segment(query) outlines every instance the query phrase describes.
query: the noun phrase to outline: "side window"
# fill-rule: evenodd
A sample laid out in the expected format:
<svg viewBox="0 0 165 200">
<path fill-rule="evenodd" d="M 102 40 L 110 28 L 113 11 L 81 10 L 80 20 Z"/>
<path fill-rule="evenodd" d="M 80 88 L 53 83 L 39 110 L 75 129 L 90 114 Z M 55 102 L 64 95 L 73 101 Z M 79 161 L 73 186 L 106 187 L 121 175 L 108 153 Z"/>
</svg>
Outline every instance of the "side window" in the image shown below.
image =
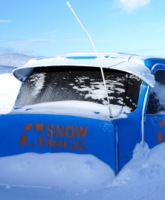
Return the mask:
<svg viewBox="0 0 165 200">
<path fill-rule="evenodd" d="M 147 112 L 149 114 L 163 113 L 161 112 L 165 113 L 165 70 L 159 70 L 157 71 L 156 71 L 155 75 L 155 79 L 156 83 L 154 87 L 155 88 L 152 88 L 150 96 L 149 101 Z"/>
</svg>

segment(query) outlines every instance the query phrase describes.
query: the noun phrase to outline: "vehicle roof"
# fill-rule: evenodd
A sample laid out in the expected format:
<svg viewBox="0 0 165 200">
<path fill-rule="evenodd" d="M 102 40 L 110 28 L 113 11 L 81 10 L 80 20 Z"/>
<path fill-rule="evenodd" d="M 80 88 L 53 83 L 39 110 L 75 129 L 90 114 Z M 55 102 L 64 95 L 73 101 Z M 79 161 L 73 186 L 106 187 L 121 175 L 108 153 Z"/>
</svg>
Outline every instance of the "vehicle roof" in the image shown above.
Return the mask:
<svg viewBox="0 0 165 200">
<path fill-rule="evenodd" d="M 151 73 L 152 66 L 158 63 L 165 64 L 165 59 L 157 58 L 142 57 L 137 55 L 132 54 L 114 53 L 80 53 L 74 53 L 72 54 L 68 54 L 64 56 L 62 56 L 51 58 L 44 58 L 32 59 L 23 66 L 13 71 L 13 73 L 15 77 L 22 81 L 25 78 L 30 74 L 31 74 L 34 69 L 35 68 L 42 67 L 71 66 L 98 67 L 114 69 L 124 71 L 135 75 L 142 79 L 144 81 L 151 86 L 154 86 L 154 77 Z"/>
</svg>

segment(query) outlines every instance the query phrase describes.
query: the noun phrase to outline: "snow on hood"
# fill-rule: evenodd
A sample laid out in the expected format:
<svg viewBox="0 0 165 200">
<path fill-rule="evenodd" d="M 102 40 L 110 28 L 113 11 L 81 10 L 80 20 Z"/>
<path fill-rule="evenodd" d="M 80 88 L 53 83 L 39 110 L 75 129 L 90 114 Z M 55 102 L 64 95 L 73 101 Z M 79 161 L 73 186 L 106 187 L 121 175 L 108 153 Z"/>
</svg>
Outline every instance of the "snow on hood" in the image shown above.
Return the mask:
<svg viewBox="0 0 165 200">
<path fill-rule="evenodd" d="M 52 114 L 65 115 L 69 115 L 81 117 L 86 117 L 96 119 L 104 120 L 108 120 L 110 119 L 110 115 L 108 106 L 96 103 L 84 101 L 60 101 L 56 102 L 53 102 L 43 103 L 32 105 L 21 107 L 19 108 L 15 107 L 12 111 L 11 113 L 23 113 L 28 114 L 32 113 L 43 114 Z M 128 107 L 124 106 L 122 110 L 122 115 L 120 112 L 122 107 L 120 106 L 114 105 L 110 105 L 111 112 L 113 113 L 113 116 L 118 116 L 120 113 L 120 118 L 125 118 L 128 116 L 123 112 L 130 112 L 130 110 Z"/>
<path fill-rule="evenodd" d="M 6 186 L 8 188 L 17 186 L 18 187 L 46 188 L 58 188 L 66 191 L 73 192 L 82 192 L 90 190 L 95 190 L 104 187 L 107 183 L 111 183 L 115 176 L 113 170 L 107 165 L 95 157 L 91 155 L 81 155 L 65 153 L 47 153 L 43 154 L 29 153 L 24 154 L 5 157 L 0 157 L 0 171 L 1 169 L 0 178 L 0 185 Z"/>
<path fill-rule="evenodd" d="M 81 57 L 60 57 L 43 59 L 36 60 L 38 59 L 33 59 L 31 60 L 22 67 L 17 69 L 13 72 L 16 77 L 21 80 L 29 74 L 34 69 L 32 68 L 44 66 L 46 67 L 49 66 L 55 67 L 56 66 L 77 66 L 98 67 L 109 68 L 124 71 L 133 74 L 137 76 L 152 87 L 154 86 L 154 77 L 151 73 L 149 69 L 144 65 L 144 61 L 141 59 L 135 59 L 125 58 L 121 58 L 106 56 L 101 55 L 100 57 L 95 56 Z"/>
</svg>

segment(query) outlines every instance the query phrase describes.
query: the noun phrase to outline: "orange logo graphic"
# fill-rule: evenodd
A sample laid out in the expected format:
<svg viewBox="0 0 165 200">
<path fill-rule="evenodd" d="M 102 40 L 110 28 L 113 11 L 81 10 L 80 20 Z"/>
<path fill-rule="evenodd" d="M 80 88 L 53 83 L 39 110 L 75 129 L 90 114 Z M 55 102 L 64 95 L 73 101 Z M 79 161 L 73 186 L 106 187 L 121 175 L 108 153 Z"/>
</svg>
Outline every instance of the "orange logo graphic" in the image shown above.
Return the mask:
<svg viewBox="0 0 165 200">
<path fill-rule="evenodd" d="M 23 146 L 25 146 L 27 144 L 28 140 L 28 138 L 26 134 L 25 136 L 24 132 L 21 136 L 20 144 Z M 42 132 L 44 128 L 44 125 L 42 124 L 35 124 L 36 131 L 38 132 Z M 30 131 L 32 128 L 32 124 L 31 123 L 27 124 L 24 128 L 24 131 Z M 40 146 L 42 146 L 43 136 L 40 136 L 38 139 L 38 146 L 42 147 Z M 30 143 L 30 146 L 33 147 L 35 146 L 34 143 Z"/>
<path fill-rule="evenodd" d="M 87 134 L 88 128 L 89 127 L 77 126 L 72 126 L 70 125 L 66 126 L 62 125 L 62 126 L 51 124 L 45 125 L 41 123 L 34 124 L 30 123 L 28 123 L 24 128 L 23 132 L 20 139 L 20 145 L 23 146 L 30 145 L 28 146 L 33 147 L 37 145 L 39 147 L 48 147 L 53 148 L 78 150 L 82 151 L 83 150 L 87 150 L 86 145 L 85 139 Z M 33 138 L 37 137 L 37 141 L 36 143 L 29 141 L 28 136 L 32 130 L 34 135 L 36 133 Z M 76 139 L 72 142 L 71 140 L 72 138 Z"/>
<path fill-rule="evenodd" d="M 163 137 L 164 139 L 163 134 L 163 133 L 159 131 L 158 132 L 158 136 L 157 140 L 159 143 L 163 142 Z M 160 128 L 163 128 L 165 125 L 165 119 L 163 119 L 160 123 Z"/>
</svg>

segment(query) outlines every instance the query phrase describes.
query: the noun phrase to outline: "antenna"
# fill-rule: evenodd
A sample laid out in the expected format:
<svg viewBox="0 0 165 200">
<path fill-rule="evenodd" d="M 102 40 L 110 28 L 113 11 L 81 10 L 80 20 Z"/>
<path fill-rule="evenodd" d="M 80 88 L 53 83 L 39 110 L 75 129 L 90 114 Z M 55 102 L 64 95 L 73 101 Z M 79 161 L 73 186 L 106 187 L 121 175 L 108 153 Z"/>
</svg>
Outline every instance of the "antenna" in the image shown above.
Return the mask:
<svg viewBox="0 0 165 200">
<path fill-rule="evenodd" d="M 69 8 L 70 9 L 77 20 L 82 28 L 86 33 L 90 41 L 95 52 L 96 54 L 97 52 L 97 51 L 94 44 L 90 34 L 89 33 L 80 20 L 74 11 L 72 7 L 68 1 L 67 4 Z"/>
<path fill-rule="evenodd" d="M 75 12 L 69 2 L 66 2 L 67 5 L 72 12 L 75 17 L 84 31 L 85 31 L 89 39 L 91 44 L 92 44 L 93 49 L 96 54 L 98 54 L 98 53 L 95 46 L 91 36 L 87 30 L 84 26 Z M 102 65 L 100 59 L 98 55 L 99 60 L 98 58 L 100 69 L 101 69 L 101 73 L 103 81 L 104 87 L 106 92 L 107 98 L 106 96 L 108 104 L 109 112 L 110 117 L 112 117 L 112 113 L 110 107 L 109 99 L 108 96 L 108 92 L 105 80 L 105 78 Z"/>
</svg>

